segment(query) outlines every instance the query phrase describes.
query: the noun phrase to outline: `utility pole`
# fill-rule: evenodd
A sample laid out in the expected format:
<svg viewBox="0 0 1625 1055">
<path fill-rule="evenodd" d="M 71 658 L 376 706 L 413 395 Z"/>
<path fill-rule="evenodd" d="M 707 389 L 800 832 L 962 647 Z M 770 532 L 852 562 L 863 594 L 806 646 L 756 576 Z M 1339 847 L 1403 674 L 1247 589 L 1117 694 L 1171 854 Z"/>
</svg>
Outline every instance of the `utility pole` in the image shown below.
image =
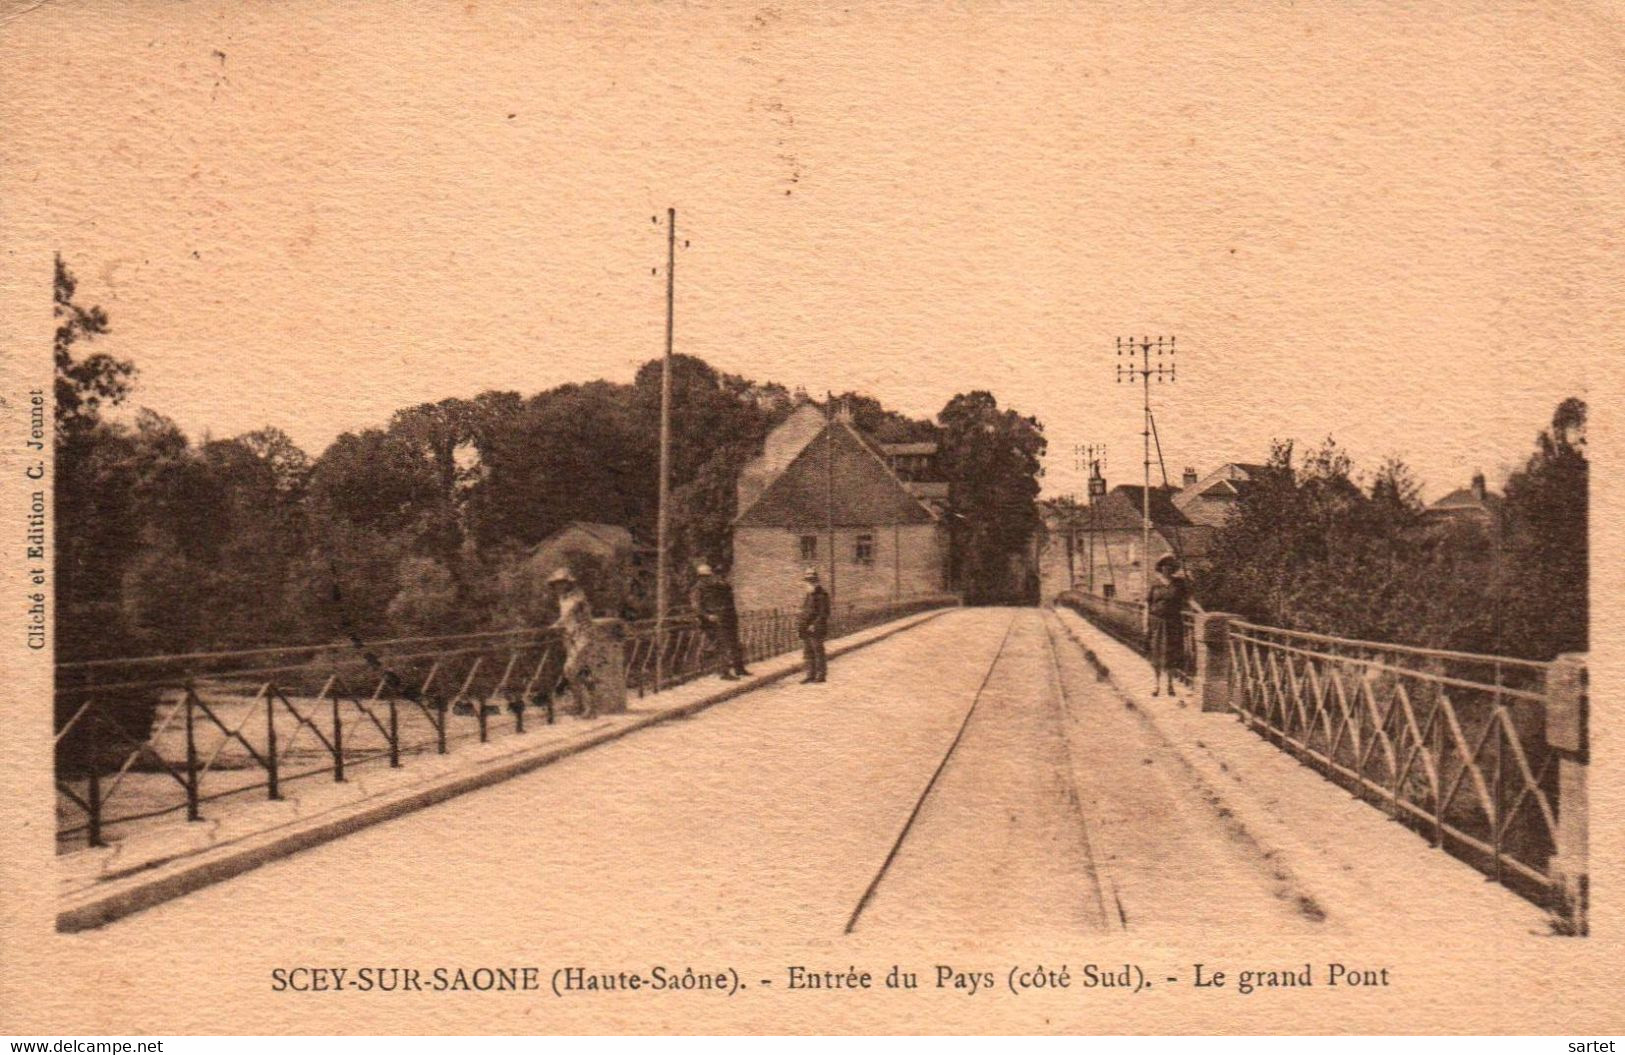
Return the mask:
<svg viewBox="0 0 1625 1055">
<path fill-rule="evenodd" d="M 1117 338 L 1116 381 L 1132 383 L 1138 377 L 1142 388 L 1142 434 L 1144 453 L 1144 479 L 1142 495 L 1142 539 L 1141 564 L 1143 585 L 1148 588 L 1150 577 L 1151 493 L 1151 462 L 1152 422 L 1149 398 L 1149 382 L 1154 371 L 1160 383 L 1166 378 L 1172 383 L 1175 379 L 1174 364 L 1175 338 L 1158 336 L 1155 340 L 1146 336 L 1137 341 L 1133 338 Z M 1149 607 L 1142 602 L 1142 629 L 1149 634 Z M 1156 348 L 1156 366 L 1153 372 L 1151 350 Z M 1136 348 L 1140 358 L 1139 365 L 1135 363 Z"/>
<path fill-rule="evenodd" d="M 668 570 L 667 566 L 670 459 L 670 419 L 672 388 L 671 370 L 673 346 L 675 235 L 675 208 L 671 206 L 668 210 L 668 252 L 665 347 L 661 373 L 659 475 L 657 517 L 656 567 L 655 692 L 663 688 L 665 657 L 665 625 L 668 602 Z"/>
<path fill-rule="evenodd" d="M 833 510 L 834 488 L 833 458 L 835 414 L 833 394 L 826 391 L 826 529 L 828 544 L 827 560 L 828 568 L 828 591 L 832 607 L 834 603 L 836 583 L 836 543 Z"/>
<path fill-rule="evenodd" d="M 1079 461 L 1078 467 L 1087 470 L 1088 551 L 1087 562 L 1088 566 L 1087 591 L 1093 595 L 1095 586 L 1094 578 L 1095 556 L 1094 546 L 1096 529 L 1094 506 L 1097 498 L 1105 496 L 1105 480 L 1102 474 L 1106 457 L 1106 447 L 1102 444 L 1091 444 L 1076 447 L 1075 452 Z"/>
<path fill-rule="evenodd" d="M 1105 493 L 1105 478 L 1099 473 L 1107 457 L 1107 447 L 1103 444 L 1073 444 L 1072 449 L 1072 468 L 1080 468 L 1086 472 L 1090 487 L 1087 493 L 1088 527 L 1083 528 L 1085 535 L 1089 535 L 1089 545 L 1087 549 L 1089 568 L 1085 581 L 1090 594 L 1095 592 L 1095 498 Z M 1077 543 L 1077 524 L 1075 519 L 1071 526 L 1072 550 L 1082 559 L 1082 550 Z M 1077 575 L 1073 574 L 1071 585 L 1076 588 Z"/>
</svg>

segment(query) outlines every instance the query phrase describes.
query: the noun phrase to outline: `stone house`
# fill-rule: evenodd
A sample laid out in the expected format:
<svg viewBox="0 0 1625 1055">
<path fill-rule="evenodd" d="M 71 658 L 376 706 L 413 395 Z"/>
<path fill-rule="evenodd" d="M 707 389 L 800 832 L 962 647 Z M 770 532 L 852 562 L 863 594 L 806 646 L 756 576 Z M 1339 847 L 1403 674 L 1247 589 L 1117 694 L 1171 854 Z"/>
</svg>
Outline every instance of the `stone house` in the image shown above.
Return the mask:
<svg viewBox="0 0 1625 1055">
<path fill-rule="evenodd" d="M 935 450 L 932 444 L 889 445 L 910 448 L 891 452 L 861 434 L 844 413 L 829 421 L 821 409 L 806 402 L 766 438 L 762 454 L 744 467 L 738 481 L 738 513 L 733 523 L 733 563 L 730 575 L 740 611 L 796 607 L 803 596 L 802 573 L 807 566 L 817 567 L 835 603 L 882 601 L 945 590 L 948 564 L 946 534 L 939 513 L 929 505 L 933 481 L 928 479 Z M 898 470 L 920 478 L 905 480 Z"/>
</svg>

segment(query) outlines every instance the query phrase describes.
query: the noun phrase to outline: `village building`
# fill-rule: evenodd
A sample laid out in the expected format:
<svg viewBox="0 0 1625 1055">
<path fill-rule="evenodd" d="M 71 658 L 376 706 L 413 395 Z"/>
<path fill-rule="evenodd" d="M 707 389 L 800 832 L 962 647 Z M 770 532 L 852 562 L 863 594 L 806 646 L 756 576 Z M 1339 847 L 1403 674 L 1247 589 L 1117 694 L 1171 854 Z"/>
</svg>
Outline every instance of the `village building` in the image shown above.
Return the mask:
<svg viewBox="0 0 1625 1055">
<path fill-rule="evenodd" d="M 909 492 L 940 516 L 946 512 L 948 500 L 948 483 L 942 477 L 938 463 L 939 445 L 936 441 L 913 441 L 894 443 L 881 443 L 879 447 L 889 467 Z"/>
<path fill-rule="evenodd" d="M 581 584 L 597 614 L 638 616 L 652 604 L 650 583 L 653 571 L 653 548 L 637 544 L 628 528 L 619 525 L 584 521 L 571 521 L 533 546 L 524 563 L 531 590 L 545 593 L 543 586 L 550 575 L 561 568 L 568 568 Z"/>
<path fill-rule="evenodd" d="M 817 567 L 836 604 L 885 601 L 945 590 L 949 552 L 942 517 L 930 502 L 946 499 L 946 488 L 934 481 L 935 443 L 879 445 L 860 433 L 844 412 L 828 420 L 821 408 L 806 402 L 766 438 L 762 454 L 744 467 L 738 481 L 738 513 L 733 523 L 731 579 L 740 611 L 795 607 L 802 601 L 804 568 Z"/>
<path fill-rule="evenodd" d="M 1224 526 L 1239 500 L 1266 469 L 1263 465 L 1248 463 L 1227 463 L 1199 478 L 1194 469 L 1187 467 L 1184 471 L 1181 490 L 1172 500 L 1176 508 L 1192 524 L 1217 528 Z"/>
<path fill-rule="evenodd" d="M 1471 523 L 1487 529 L 1494 529 L 1498 524 L 1503 501 L 1501 496 L 1487 489 L 1485 477 L 1482 473 L 1475 473 L 1468 487 L 1456 489 L 1428 505 L 1423 514 L 1425 521 L 1436 524 L 1457 523 Z"/>
<path fill-rule="evenodd" d="M 1148 553 L 1143 525 L 1144 488 L 1138 485 L 1118 485 L 1089 507 L 1045 502 L 1041 511 L 1044 528 L 1037 543 L 1036 559 L 1041 599 L 1047 602 L 1066 589 L 1135 602 L 1144 599 L 1151 570 L 1162 556 L 1172 554 L 1194 568 L 1205 554 L 1214 529 L 1192 524 L 1173 503 L 1178 490 L 1172 487 L 1154 487 L 1151 491 L 1151 527 Z"/>
<path fill-rule="evenodd" d="M 1149 553 L 1145 553 L 1144 509 L 1145 491 L 1141 485 L 1119 485 L 1095 500 L 1093 507 L 1069 500 L 1040 502 L 1042 529 L 1035 537 L 1032 560 L 1038 571 L 1040 600 L 1047 602 L 1067 589 L 1135 602 L 1144 599 L 1151 570 L 1164 555 L 1177 556 L 1192 576 L 1199 578 L 1214 537 L 1232 514 L 1238 501 L 1265 467 L 1249 463 L 1225 463 L 1203 477 L 1186 467 L 1179 486 L 1152 487 L 1150 506 L 1151 527 Z"/>
</svg>

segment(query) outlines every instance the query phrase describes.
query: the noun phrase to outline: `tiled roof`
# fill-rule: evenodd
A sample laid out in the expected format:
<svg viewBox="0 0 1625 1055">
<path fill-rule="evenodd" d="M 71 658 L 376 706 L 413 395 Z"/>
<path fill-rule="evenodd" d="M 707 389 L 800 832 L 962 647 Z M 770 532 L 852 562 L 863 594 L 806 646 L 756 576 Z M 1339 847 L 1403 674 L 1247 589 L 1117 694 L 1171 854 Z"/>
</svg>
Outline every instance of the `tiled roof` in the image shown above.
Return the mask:
<svg viewBox="0 0 1625 1055">
<path fill-rule="evenodd" d="M 1429 505 L 1424 512 L 1434 515 L 1464 513 L 1477 513 L 1492 514 L 1502 506 L 1503 499 L 1493 492 L 1487 492 L 1481 497 L 1470 488 L 1461 488 L 1447 494 Z"/>
<path fill-rule="evenodd" d="M 614 546 L 630 546 L 633 540 L 630 531 L 624 526 L 598 522 L 572 521 L 565 528 L 573 527 L 581 529 Z"/>
<path fill-rule="evenodd" d="M 735 520 L 736 527 L 820 527 L 832 519 L 836 527 L 923 523 L 934 523 L 936 515 L 912 496 L 876 453 L 848 426 L 839 421 L 821 431 Z"/>
<path fill-rule="evenodd" d="M 1152 487 L 1150 502 L 1150 514 L 1153 524 L 1183 526 L 1190 523 L 1174 504 L 1173 499 L 1179 492 L 1174 487 Z M 1143 517 L 1144 501 L 1144 487 L 1124 484 L 1113 488 L 1106 498 L 1121 497 L 1133 511 L 1136 523 Z"/>
<path fill-rule="evenodd" d="M 633 537 L 628 529 L 623 526 L 605 523 L 582 521 L 570 521 L 553 533 L 540 541 L 531 548 L 533 552 L 544 550 L 551 546 L 566 533 L 579 530 L 612 550 L 632 549 L 634 545 Z"/>
<path fill-rule="evenodd" d="M 1202 525 L 1177 526 L 1164 525 L 1158 527 L 1159 533 L 1186 559 L 1198 559 L 1205 556 L 1212 547 L 1212 543 L 1220 529 L 1214 526 Z"/>
</svg>

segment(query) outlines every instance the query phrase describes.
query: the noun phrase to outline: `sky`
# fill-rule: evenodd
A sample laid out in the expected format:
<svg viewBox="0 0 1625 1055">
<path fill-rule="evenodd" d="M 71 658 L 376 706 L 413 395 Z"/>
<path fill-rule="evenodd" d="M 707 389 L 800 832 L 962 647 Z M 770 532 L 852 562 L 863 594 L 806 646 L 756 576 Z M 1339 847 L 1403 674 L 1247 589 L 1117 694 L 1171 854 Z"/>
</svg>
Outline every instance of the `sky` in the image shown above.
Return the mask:
<svg viewBox="0 0 1625 1055">
<path fill-rule="evenodd" d="M 279 425 L 311 453 L 412 403 L 602 377 L 623 382 L 664 347 L 665 207 L 678 208 L 675 347 L 722 369 L 813 391 L 859 389 L 910 415 L 931 416 L 956 393 L 980 388 L 1045 424 L 1049 494 L 1082 491 L 1074 447 L 1105 443 L 1112 483 L 1140 477 L 1139 393 L 1114 381 L 1117 336 L 1178 335 L 1179 382 L 1151 387 L 1168 472 L 1265 459 L 1273 437 L 1311 444 L 1332 435 L 1366 468 L 1400 455 L 1436 498 L 1483 470 L 1495 486 L 1523 460 L 1562 397 L 1587 394 L 1588 365 L 1620 330 L 1619 251 L 1624 63 L 1612 23 L 1584 5 L 1258 4 L 1221 15 L 1206 5 L 829 5 L 177 4 L 46 4 L 7 24 L 3 160 L 12 213 L 47 291 L 50 251 L 59 249 L 113 325 L 97 347 L 139 365 L 135 402 L 175 418 L 195 438 Z"/>
</svg>

